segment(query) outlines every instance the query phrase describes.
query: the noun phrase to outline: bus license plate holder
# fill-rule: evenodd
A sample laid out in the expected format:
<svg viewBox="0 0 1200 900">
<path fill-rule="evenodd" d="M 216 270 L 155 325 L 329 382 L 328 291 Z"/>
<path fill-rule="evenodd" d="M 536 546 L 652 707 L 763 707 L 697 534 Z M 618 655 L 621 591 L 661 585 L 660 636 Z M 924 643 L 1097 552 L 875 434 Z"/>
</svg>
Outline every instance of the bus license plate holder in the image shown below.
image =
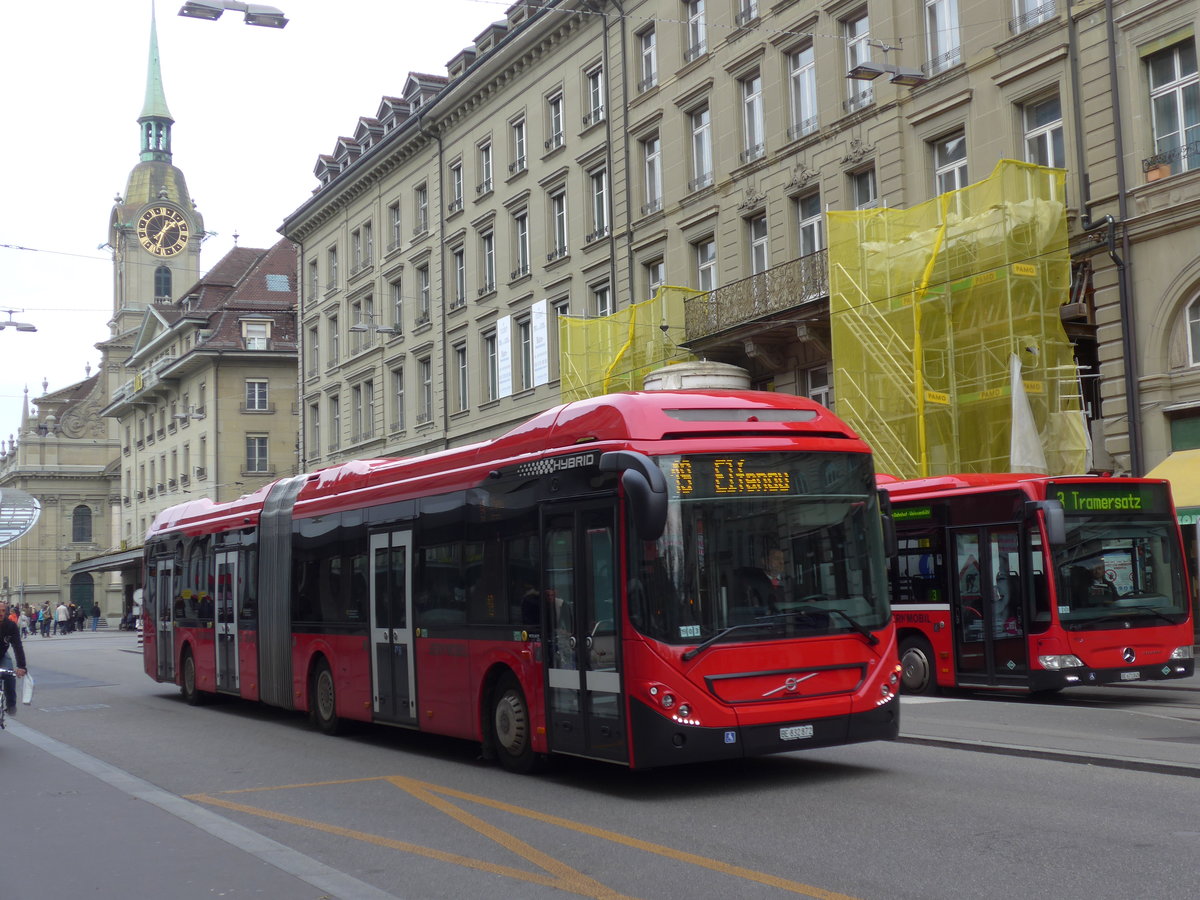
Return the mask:
<svg viewBox="0 0 1200 900">
<path fill-rule="evenodd" d="M 779 736 L 781 741 L 791 741 L 804 739 L 813 737 L 814 733 L 813 725 L 809 724 L 808 725 L 788 726 L 780 728 Z"/>
<path fill-rule="evenodd" d="M 1134 671 L 1122 671 L 1119 676 L 1121 681 L 1135 681 L 1140 679 L 1140 672 Z"/>
</svg>

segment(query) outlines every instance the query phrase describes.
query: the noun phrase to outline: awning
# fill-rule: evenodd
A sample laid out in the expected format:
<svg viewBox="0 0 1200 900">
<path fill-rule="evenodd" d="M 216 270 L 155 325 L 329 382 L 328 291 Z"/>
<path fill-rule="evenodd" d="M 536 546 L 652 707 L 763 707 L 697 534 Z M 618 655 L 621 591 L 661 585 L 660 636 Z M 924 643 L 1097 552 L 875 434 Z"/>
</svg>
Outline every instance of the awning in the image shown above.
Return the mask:
<svg viewBox="0 0 1200 900">
<path fill-rule="evenodd" d="M 1146 474 L 1146 478 L 1162 478 L 1170 481 L 1172 494 L 1181 522 L 1187 516 L 1195 516 L 1200 510 L 1200 491 L 1200 449 L 1191 449 L 1172 452 L 1166 459 Z"/>
<path fill-rule="evenodd" d="M 134 569 L 140 567 L 143 556 L 143 547 L 138 547 L 131 550 L 121 551 L 80 560 L 70 565 L 67 570 L 68 574 L 102 571 L 114 571 L 126 569 Z"/>
</svg>

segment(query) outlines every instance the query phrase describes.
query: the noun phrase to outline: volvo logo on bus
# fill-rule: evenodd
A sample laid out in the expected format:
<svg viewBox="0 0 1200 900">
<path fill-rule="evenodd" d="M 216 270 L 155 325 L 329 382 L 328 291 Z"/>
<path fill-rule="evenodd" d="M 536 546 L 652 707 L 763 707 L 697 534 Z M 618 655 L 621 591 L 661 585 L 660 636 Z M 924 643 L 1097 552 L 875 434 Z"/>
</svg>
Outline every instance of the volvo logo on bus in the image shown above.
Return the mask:
<svg viewBox="0 0 1200 900">
<path fill-rule="evenodd" d="M 553 457 L 521 464 L 517 468 L 517 475 L 522 476 L 544 476 L 567 470 L 595 466 L 597 462 L 595 451 L 571 456 Z"/>
<path fill-rule="evenodd" d="M 1125 647 L 1122 652 L 1122 656 L 1125 662 L 1130 663 L 1134 662 L 1136 658 L 1136 651 L 1131 647 Z"/>
<path fill-rule="evenodd" d="M 814 672 L 802 677 L 789 677 L 779 686 L 770 690 L 761 696 L 768 697 L 781 692 L 794 693 L 800 683 L 815 677 L 816 673 Z"/>
</svg>

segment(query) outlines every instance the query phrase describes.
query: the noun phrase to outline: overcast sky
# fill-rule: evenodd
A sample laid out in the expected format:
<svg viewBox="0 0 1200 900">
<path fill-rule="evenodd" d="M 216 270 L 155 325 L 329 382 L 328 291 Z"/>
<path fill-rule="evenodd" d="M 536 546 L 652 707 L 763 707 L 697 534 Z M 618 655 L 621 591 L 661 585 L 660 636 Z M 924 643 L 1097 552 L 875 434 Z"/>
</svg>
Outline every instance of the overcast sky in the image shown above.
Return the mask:
<svg viewBox="0 0 1200 900">
<path fill-rule="evenodd" d="M 38 333 L 0 330 L 0 440 L 7 442 L 19 426 L 23 393 L 28 386 L 31 403 L 42 394 L 44 379 L 52 392 L 84 379 L 88 363 L 95 373 L 112 313 L 112 263 L 104 244 L 114 196 L 124 192 L 128 175 L 139 160 L 138 118 L 144 102 L 152 0 L 58 0 L 52 3 L 6 1 L 0 38 L 0 119 L 4 124 L 0 161 L 4 190 L 0 207 L 0 317 L 36 324 Z M 205 242 L 199 269 L 205 273 L 233 246 L 270 247 L 284 218 L 308 199 L 317 183 L 312 171 L 319 154 L 332 152 L 339 135 L 353 135 L 359 116 L 374 116 L 383 95 L 399 95 L 410 71 L 445 75 L 445 64 L 490 23 L 502 19 L 511 0 L 275 0 L 290 21 L 284 30 L 250 27 L 234 11 L 213 22 L 178 17 L 183 0 L 157 0 L 157 30 L 166 99 L 173 118 L 173 163 L 182 170 L 207 230 L 217 233 Z"/>
</svg>

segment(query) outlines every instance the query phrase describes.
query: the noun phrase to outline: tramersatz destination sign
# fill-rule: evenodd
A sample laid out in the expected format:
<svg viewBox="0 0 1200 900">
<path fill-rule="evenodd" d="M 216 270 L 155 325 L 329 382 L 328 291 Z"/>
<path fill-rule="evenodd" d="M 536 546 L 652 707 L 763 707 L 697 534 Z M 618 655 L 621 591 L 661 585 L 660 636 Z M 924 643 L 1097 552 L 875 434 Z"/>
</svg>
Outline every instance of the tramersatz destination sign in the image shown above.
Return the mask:
<svg viewBox="0 0 1200 900">
<path fill-rule="evenodd" d="M 1132 514 L 1170 516 L 1172 512 L 1165 484 L 1109 484 L 1102 485 L 1074 484 L 1057 484 L 1050 487 L 1046 496 L 1061 502 L 1066 515 L 1127 515 Z"/>
</svg>

